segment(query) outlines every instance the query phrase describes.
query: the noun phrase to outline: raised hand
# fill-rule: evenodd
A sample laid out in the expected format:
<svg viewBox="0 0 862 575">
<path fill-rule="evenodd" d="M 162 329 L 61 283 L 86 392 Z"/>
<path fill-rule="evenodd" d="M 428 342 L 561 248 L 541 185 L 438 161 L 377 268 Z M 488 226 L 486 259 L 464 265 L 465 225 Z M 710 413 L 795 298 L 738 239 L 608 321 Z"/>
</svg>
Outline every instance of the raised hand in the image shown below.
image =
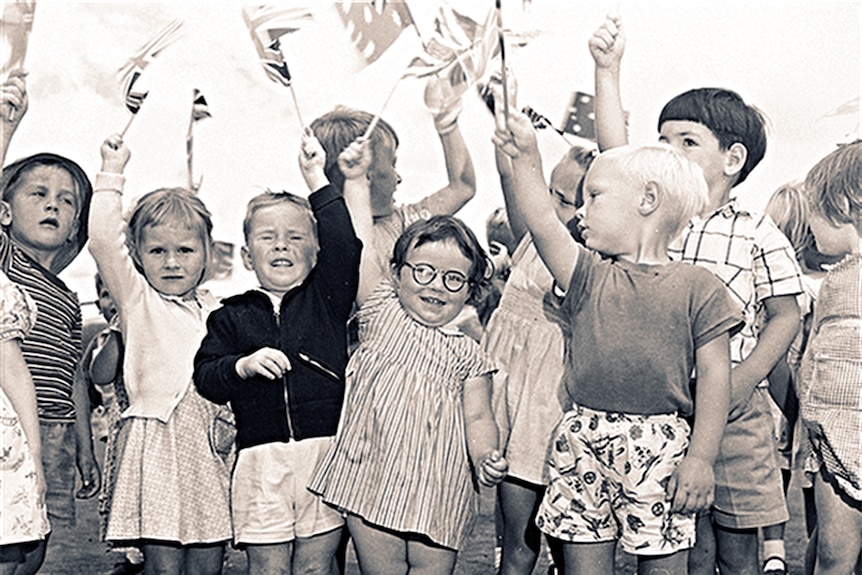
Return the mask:
<svg viewBox="0 0 862 575">
<path fill-rule="evenodd" d="M 102 159 L 102 172 L 122 174 L 131 154 L 124 142 L 122 138 L 119 134 L 114 134 L 105 139 L 101 146 L 100 151 Z"/>
<path fill-rule="evenodd" d="M 372 160 L 373 155 L 371 151 L 370 144 L 367 139 L 358 138 L 346 147 L 338 156 L 338 166 L 344 176 L 345 180 L 352 180 L 365 177 Z"/>
<path fill-rule="evenodd" d="M 588 43 L 590 51 L 597 68 L 618 68 L 624 53 L 625 45 L 625 36 L 621 18 L 617 16 L 609 16 L 606 20 L 591 36 Z"/>
<path fill-rule="evenodd" d="M 326 163 L 326 153 L 323 147 L 310 128 L 306 128 L 302 135 L 301 146 L 299 156 L 299 166 L 304 179 L 310 191 L 314 191 L 324 186 L 329 183 L 324 171 Z"/>
</svg>

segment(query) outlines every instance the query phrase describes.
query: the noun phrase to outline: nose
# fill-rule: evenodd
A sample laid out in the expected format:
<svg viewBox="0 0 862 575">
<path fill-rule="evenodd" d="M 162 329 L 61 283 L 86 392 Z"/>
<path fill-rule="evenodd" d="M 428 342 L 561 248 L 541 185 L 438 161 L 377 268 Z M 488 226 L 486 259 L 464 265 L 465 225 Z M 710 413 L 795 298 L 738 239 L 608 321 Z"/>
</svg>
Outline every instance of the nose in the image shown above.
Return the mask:
<svg viewBox="0 0 862 575">
<path fill-rule="evenodd" d="M 175 252 L 171 251 L 168 251 L 165 256 L 164 267 L 171 269 L 175 269 L 179 267 L 179 263 Z"/>
<path fill-rule="evenodd" d="M 49 194 L 45 196 L 44 208 L 47 211 L 59 212 L 59 204 L 58 200 L 54 195 Z"/>
<path fill-rule="evenodd" d="M 396 172 L 396 181 L 398 185 L 400 185 L 402 181 L 402 178 L 398 172 Z"/>
<path fill-rule="evenodd" d="M 585 218 L 586 210 L 586 205 L 583 205 L 575 211 L 575 216 L 579 221 L 579 222 L 583 220 Z"/>
</svg>

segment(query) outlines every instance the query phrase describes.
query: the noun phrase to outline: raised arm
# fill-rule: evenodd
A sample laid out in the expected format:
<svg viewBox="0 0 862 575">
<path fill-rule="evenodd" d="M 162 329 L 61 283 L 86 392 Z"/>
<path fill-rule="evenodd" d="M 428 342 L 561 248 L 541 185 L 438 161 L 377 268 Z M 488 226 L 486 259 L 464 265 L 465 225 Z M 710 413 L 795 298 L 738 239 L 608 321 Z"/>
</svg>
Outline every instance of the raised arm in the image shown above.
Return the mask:
<svg viewBox="0 0 862 575">
<path fill-rule="evenodd" d="M 11 139 L 28 109 L 29 101 L 26 88 L 26 78 L 27 72 L 19 69 L 10 72 L 7 78 L 0 87 L 0 166 L 5 165 L 6 156 Z"/>
<path fill-rule="evenodd" d="M 562 289 L 567 290 L 580 249 L 564 225 L 557 217 L 545 181 L 541 158 L 532 124 L 527 116 L 513 109 L 509 110 L 507 124 L 502 118 L 502 106 L 498 105 L 497 129 L 494 135 L 495 145 L 511 158 L 513 171 L 510 210 L 514 209 L 521 215 L 532 236 L 539 254 L 557 283 Z"/>
<path fill-rule="evenodd" d="M 448 179 L 448 185 L 425 198 L 421 203 L 431 214 L 454 214 L 474 196 L 476 191 L 476 179 L 471 155 L 458 125 L 458 118 L 462 109 L 461 96 L 448 93 L 447 81 L 432 75 L 428 82 L 425 93 L 425 100 L 434 117 L 434 124 L 442 145 Z"/>
<path fill-rule="evenodd" d="M 344 188 L 344 197 L 357 235 L 363 244 L 360 267 L 359 286 L 356 301 L 361 305 L 373 291 L 382 278 L 373 239 L 373 219 L 370 196 L 370 186 L 367 174 L 373 156 L 369 141 L 358 139 L 346 147 L 339 156 L 338 165 L 345 177 Z"/>
<path fill-rule="evenodd" d="M 622 106 L 620 90 L 620 66 L 625 46 L 625 36 L 621 19 L 617 16 L 610 17 L 594 32 L 589 41 L 589 48 L 595 63 L 595 98 L 594 102 L 597 142 L 600 151 L 628 144 L 628 137 L 625 114 Z"/>
</svg>

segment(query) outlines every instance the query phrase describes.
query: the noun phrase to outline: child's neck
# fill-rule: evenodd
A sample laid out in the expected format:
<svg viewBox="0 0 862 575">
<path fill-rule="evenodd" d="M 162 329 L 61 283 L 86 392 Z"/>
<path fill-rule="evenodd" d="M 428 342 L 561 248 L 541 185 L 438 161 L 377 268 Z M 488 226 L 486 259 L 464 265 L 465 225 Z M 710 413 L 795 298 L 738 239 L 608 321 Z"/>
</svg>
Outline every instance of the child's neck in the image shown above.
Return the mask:
<svg viewBox="0 0 862 575">
<path fill-rule="evenodd" d="M 726 204 L 730 201 L 732 186 L 728 183 L 723 183 L 720 185 L 712 186 L 708 191 L 708 202 L 703 212 L 705 214 L 709 214 L 714 212 L 719 208 Z"/>
<path fill-rule="evenodd" d="M 58 254 L 58 250 L 44 250 L 36 249 L 19 241 L 12 236 L 12 240 L 17 247 L 33 260 L 46 270 L 50 271 L 54 260 Z"/>
</svg>

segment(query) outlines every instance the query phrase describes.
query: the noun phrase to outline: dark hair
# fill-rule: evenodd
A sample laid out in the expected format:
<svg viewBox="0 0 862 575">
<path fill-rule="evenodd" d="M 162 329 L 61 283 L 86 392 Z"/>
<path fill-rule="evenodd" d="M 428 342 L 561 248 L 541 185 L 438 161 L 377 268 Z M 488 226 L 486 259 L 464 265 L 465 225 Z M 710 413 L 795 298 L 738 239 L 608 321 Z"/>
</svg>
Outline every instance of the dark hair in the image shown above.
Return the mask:
<svg viewBox="0 0 862 575">
<path fill-rule="evenodd" d="M 333 110 L 315 119 L 310 126 L 326 153 L 326 162 L 324 171 L 331 184 L 339 190 L 343 190 L 344 177 L 338 165 L 338 155 L 355 140 L 363 135 L 373 120 L 374 116 L 367 112 L 343 106 L 338 106 Z M 373 157 L 377 154 L 378 147 L 384 142 L 387 137 L 393 140 L 395 147 L 399 146 L 398 137 L 391 125 L 381 118 L 370 136 L 370 141 Z"/>
<path fill-rule="evenodd" d="M 144 273 L 140 255 L 140 248 L 144 228 L 169 223 L 184 225 L 200 233 L 205 251 L 205 265 L 199 283 L 203 282 L 212 268 L 212 222 L 210 213 L 198 196 L 184 188 L 161 188 L 145 194 L 136 203 L 129 218 L 126 233 L 126 244 L 136 268 L 140 273 Z"/>
<path fill-rule="evenodd" d="M 808 173 L 805 180 L 805 190 L 810 208 L 835 225 L 852 224 L 858 233 L 862 236 L 862 142 L 857 142 L 843 145 L 820 160 Z"/>
<path fill-rule="evenodd" d="M 658 130 L 666 121 L 692 121 L 706 126 L 718 140 L 721 150 L 726 150 L 735 143 L 740 143 L 748 150 L 747 158 L 733 186 L 741 183 L 765 155 L 767 141 L 766 132 L 766 120 L 762 112 L 753 106 L 745 103 L 739 94 L 730 90 L 717 88 L 700 88 L 687 91 L 671 99 L 661 111 L 658 122 Z"/>
<path fill-rule="evenodd" d="M 39 166 L 58 167 L 69 173 L 75 185 L 79 203 L 75 240 L 62 247 L 53 260 L 50 271 L 56 275 L 67 267 L 83 249 L 88 239 L 88 224 L 90 203 L 92 196 L 92 186 L 88 177 L 81 167 L 75 162 L 67 158 L 51 153 L 38 153 L 16 161 L 4 168 L 0 180 L 0 189 L 2 189 L 2 200 L 9 201 L 22 175 Z"/>
<path fill-rule="evenodd" d="M 488 243 L 497 242 L 505 246 L 508 251 L 509 255 L 512 255 L 517 247 L 517 242 L 509 222 L 506 209 L 502 207 L 498 207 L 490 214 L 486 220 L 486 238 Z"/>
<path fill-rule="evenodd" d="M 462 221 L 454 216 L 446 215 L 438 215 L 426 220 L 419 220 L 410 225 L 401 235 L 395 244 L 391 261 L 393 272 L 398 274 L 405 264 L 408 251 L 427 243 L 451 240 L 455 242 L 461 252 L 471 263 L 468 277 L 470 294 L 467 303 L 473 303 L 480 300 L 487 286 L 489 272 L 491 268 L 488 257 L 482 248 L 472 230 Z"/>
</svg>

